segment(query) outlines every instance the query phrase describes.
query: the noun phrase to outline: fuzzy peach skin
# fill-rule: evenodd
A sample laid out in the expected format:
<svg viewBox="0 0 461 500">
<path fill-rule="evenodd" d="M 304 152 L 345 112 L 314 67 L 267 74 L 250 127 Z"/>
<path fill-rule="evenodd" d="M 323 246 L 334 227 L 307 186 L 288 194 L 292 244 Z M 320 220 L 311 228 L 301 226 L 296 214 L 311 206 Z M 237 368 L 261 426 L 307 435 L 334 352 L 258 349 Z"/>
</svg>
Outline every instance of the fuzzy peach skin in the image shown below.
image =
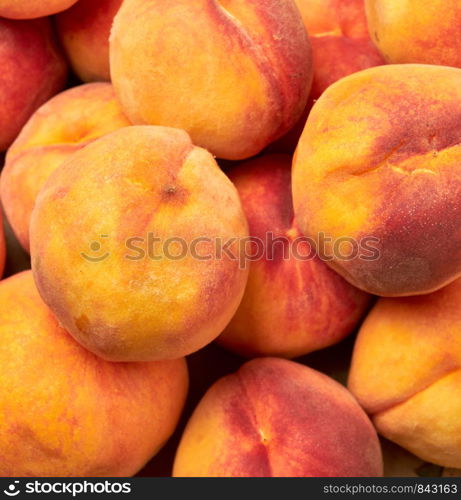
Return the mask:
<svg viewBox="0 0 461 500">
<path fill-rule="evenodd" d="M 0 279 L 3 274 L 6 258 L 6 246 L 5 233 L 3 223 L 3 217 L 1 209 L 0 212 Z"/>
<path fill-rule="evenodd" d="M 260 358 L 244 364 L 238 372 L 221 379 L 210 388 L 197 407 L 187 425 L 176 455 L 173 475 L 177 477 L 204 476 L 237 477 L 283 477 L 382 476 L 382 462 L 380 446 L 375 430 L 366 415 L 352 396 L 346 389 L 325 375 L 295 362 L 274 358 Z"/>
<path fill-rule="evenodd" d="M 370 35 L 386 60 L 391 63 L 421 63 L 461 67 L 461 41 L 459 35 L 459 26 L 461 22 L 461 6 L 458 0 L 365 0 Z"/>
<path fill-rule="evenodd" d="M 41 295 L 67 330 L 88 349 L 106 359 L 117 361 L 139 361 L 176 358 L 196 351 L 216 338 L 231 319 L 242 298 L 249 271 L 242 264 L 239 239 L 248 237 L 248 227 L 236 190 L 208 152 L 193 145 L 187 133 L 178 129 L 148 126 L 135 126 L 121 129 L 94 142 L 76 153 L 51 175 L 38 197 L 31 221 L 31 251 L 34 274 Z"/>
<path fill-rule="evenodd" d="M 64 10 L 68 8 L 77 2 L 77 0 L 0 0 L 0 17 L 3 17 L 13 19 L 32 19 L 51 15 Z"/>
<path fill-rule="evenodd" d="M 377 428 L 382 435 L 427 461 L 448 467 L 461 468 L 461 402 L 459 396 L 461 384 L 461 339 L 459 333 L 461 326 L 461 280 L 457 280 L 443 289 L 425 296 L 380 299 L 361 328 L 354 351 L 349 381 L 350 389 L 373 419 Z"/>
<path fill-rule="evenodd" d="M 123 113 L 114 94 L 113 87 L 108 83 L 92 83 L 71 88 L 54 97 L 35 112 L 8 151 L 4 168 L 1 175 L 0 192 L 5 211 L 16 236 L 25 250 L 29 252 L 29 233 L 30 217 L 38 194 L 48 178 L 60 165 L 74 153 L 96 139 L 120 128 L 131 125 Z"/>
<path fill-rule="evenodd" d="M 155 454 L 174 431 L 185 401 L 188 385 L 187 367 L 184 359 L 146 363 L 110 363 L 95 356 L 79 345 L 59 325 L 38 294 L 30 270 L 16 275 L 0 283 L 0 385 L 0 444 L 2 459 L 0 463 L 0 476 L 39 476 L 132 476 Z"/>
<path fill-rule="evenodd" d="M 67 72 L 67 66 L 61 51 L 56 44 L 50 22 L 46 19 L 23 21 L 15 21 L 0 18 L 0 67 L 2 68 L 0 76 L 0 151 L 6 150 L 16 137 L 32 113 L 47 100 L 62 89 L 65 83 Z"/>
<path fill-rule="evenodd" d="M 143 0 L 125 0 L 114 20 L 110 43 L 110 58 L 112 81 L 126 113 L 133 123 L 171 126 L 187 130 L 196 144 L 209 150 L 218 157 L 231 160 L 244 159 L 257 154 L 270 143 L 282 136 L 296 123 L 306 104 L 312 77 L 310 44 L 298 10 L 293 0 L 194 0 L 164 0 L 160 3 Z"/>
<path fill-rule="evenodd" d="M 74 6 L 56 16 L 56 23 L 58 34 L 75 73 L 85 82 L 96 81 L 110 81 L 109 48 L 109 36 L 114 16 L 118 12 L 123 0 L 79 0 Z"/>
<path fill-rule="evenodd" d="M 300 11 L 312 45 L 313 71 L 313 80 L 312 87 L 306 108 L 301 118 L 289 133 L 274 144 L 270 149 L 272 151 L 292 154 L 295 150 L 313 104 L 329 86 L 344 77 L 367 68 L 382 65 L 385 61 L 369 37 L 365 11 L 364 0 L 295 0 Z"/>
<path fill-rule="evenodd" d="M 329 88 L 313 108 L 300 141 L 294 162 L 293 189 L 295 212 L 300 227 L 304 234 L 315 238 L 321 232 L 332 241 L 322 252 L 334 257 L 329 263 L 352 284 L 369 292 L 385 296 L 417 295 L 434 291 L 454 280 L 461 272 L 461 200 L 459 195 L 461 183 L 461 69 L 424 65 L 389 65 L 369 69 L 344 78 Z M 367 247 L 372 246 L 376 250 L 364 252 L 356 259 L 339 259 L 332 248 L 343 237 L 352 238 L 360 247 L 367 238 Z"/>
<path fill-rule="evenodd" d="M 295 0 L 300 11 L 312 45 L 313 61 L 313 82 L 311 94 L 311 99 L 317 99 L 331 84 L 348 75 L 367 68 L 384 64 L 384 60 L 374 45 L 369 36 L 365 11 L 364 0 Z"/>
<path fill-rule="evenodd" d="M 365 312 L 370 301 L 369 295 L 352 286 L 319 259 L 307 239 L 302 237 L 294 218 L 291 191 L 291 157 L 286 155 L 267 155 L 241 164 L 230 172 L 229 176 L 237 188 L 248 220 L 253 243 L 248 249 L 251 258 L 249 279 L 242 302 L 235 316 L 218 340 L 223 346 L 245 356 L 273 356 L 296 357 L 338 342 L 353 330 Z"/>
</svg>

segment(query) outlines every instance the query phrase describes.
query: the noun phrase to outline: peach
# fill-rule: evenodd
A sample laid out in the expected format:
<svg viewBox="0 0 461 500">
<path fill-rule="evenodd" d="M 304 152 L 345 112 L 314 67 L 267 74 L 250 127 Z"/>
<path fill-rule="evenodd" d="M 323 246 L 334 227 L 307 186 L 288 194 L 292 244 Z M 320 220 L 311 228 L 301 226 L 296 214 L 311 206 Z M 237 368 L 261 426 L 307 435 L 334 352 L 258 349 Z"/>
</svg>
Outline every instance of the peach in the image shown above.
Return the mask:
<svg viewBox="0 0 461 500">
<path fill-rule="evenodd" d="M 387 0 L 365 0 L 370 35 L 386 60 L 391 63 L 419 63 L 461 67 L 461 43 L 458 27 L 461 22 L 461 4 L 456 0 L 401 0 L 394 2 Z"/>
<path fill-rule="evenodd" d="M 459 396 L 461 385 L 461 338 L 459 334 L 461 326 L 461 280 L 457 280 L 448 286 L 432 294 L 423 296 L 380 299 L 370 313 L 359 333 L 354 351 L 349 381 L 350 389 L 373 419 L 378 431 L 385 437 L 395 442 L 423 459 L 443 466 L 461 468 L 461 402 Z"/>
<path fill-rule="evenodd" d="M 318 99 L 323 92 L 332 84 L 343 77 L 367 68 L 384 64 L 384 60 L 372 42 L 369 35 L 365 13 L 364 0 L 295 0 L 300 11 L 311 41 L 313 58 L 313 82 L 311 94 L 311 99 Z"/>
<path fill-rule="evenodd" d="M 218 166 L 210 153 L 193 145 L 187 133 L 178 129 L 148 126 L 124 127 L 90 144 L 73 155 L 51 175 L 39 195 L 32 215 L 30 235 L 31 241 L 32 269 L 41 295 L 65 328 L 88 349 L 106 359 L 117 361 L 139 361 L 175 358 L 194 352 L 215 339 L 230 321 L 242 298 L 248 274 L 244 264 L 240 241 L 248 237 L 247 223 L 235 188 Z"/>
<path fill-rule="evenodd" d="M 3 454 L 0 463 L 0 476 L 28 477 L 33 476 L 129 476 L 135 474 L 160 448 L 173 432 L 178 421 L 186 397 L 188 382 L 187 368 L 184 359 L 144 363 L 110 363 L 95 356 L 80 346 L 58 324 L 52 314 L 39 297 L 30 270 L 16 275 L 0 283 L 0 360 L 0 446 Z"/>
<path fill-rule="evenodd" d="M 235 316 L 218 341 L 224 346 L 244 356 L 272 356 L 295 357 L 329 346 L 339 341 L 353 330 L 365 312 L 370 301 L 368 295 L 352 286 L 321 261 L 306 238 L 302 237 L 294 218 L 291 191 L 291 157 L 282 155 L 268 155 L 241 164 L 230 172 L 230 178 L 237 187 L 249 225 L 254 247 L 248 249 L 251 260 L 249 279 L 242 302 Z"/>
<path fill-rule="evenodd" d="M 312 76 L 310 44 L 298 10 L 293 0 L 267 0 L 263 2 L 240 0 L 164 0 L 160 2 L 149 2 L 145 0 L 125 0 L 114 20 L 110 43 L 110 59 L 112 80 L 117 93 L 127 115 L 133 123 L 170 126 L 186 129 L 195 143 L 207 149 L 220 158 L 232 160 L 245 159 L 258 153 L 270 143 L 282 136 L 297 122 L 306 104 Z"/>
<path fill-rule="evenodd" d="M 32 19 L 51 15 L 64 10 L 68 8 L 77 2 L 77 0 L 0 0 L 0 17 L 3 17 L 13 19 Z"/>
<path fill-rule="evenodd" d="M 80 79 L 86 82 L 97 81 L 110 81 L 109 52 L 109 36 L 114 16 L 118 11 L 123 0 L 79 0 L 73 7 L 57 15 L 56 20 L 57 29 L 60 39 L 69 59 L 73 69 Z"/>
<path fill-rule="evenodd" d="M 112 87 L 109 83 L 94 83 L 71 88 L 54 97 L 35 112 L 8 151 L 5 166 L 1 176 L 0 188 L 3 205 L 8 218 L 18 239 L 25 250 L 29 252 L 29 231 L 30 219 L 37 195 L 53 171 L 75 152 L 101 136 L 130 124 L 120 108 Z"/>
<path fill-rule="evenodd" d="M 301 135 L 310 110 L 313 104 L 329 86 L 344 77 L 364 69 L 384 64 L 384 59 L 374 45 L 369 36 L 365 12 L 364 0 L 295 0 L 300 11 L 306 28 L 309 34 L 312 47 L 313 69 L 313 80 L 311 92 L 306 109 L 297 125 L 283 138 L 275 143 L 270 151 L 293 153 Z"/>
<path fill-rule="evenodd" d="M 416 295 L 435 291 L 461 275 L 461 234 L 458 230 L 461 220 L 461 202 L 459 194 L 461 179 L 461 133 L 457 123 L 461 120 L 461 69 L 424 65 L 389 65 L 368 69 L 342 79 L 327 90 L 313 108 L 300 141 L 294 162 L 293 191 L 295 212 L 301 232 L 315 239 L 321 234 L 327 242 L 319 251 L 321 256 L 328 257 L 329 264 L 352 284 L 371 293 L 386 296 Z M 361 250 L 352 258 L 345 258 L 337 253 L 337 247 L 344 239 Z"/>
<path fill-rule="evenodd" d="M 1 210 L 0 211 L 0 279 L 2 275 L 5 267 L 6 255 L 6 244 L 5 233 L 3 225 L 3 216 Z"/>
<path fill-rule="evenodd" d="M 49 19 L 41 19 L 25 21 L 14 21 L 0 18 L 0 65 L 2 69 L 2 75 L 0 79 L 0 101 L 2 105 L 0 111 L 0 151 L 6 150 L 16 137 L 32 113 L 47 100 L 62 89 L 65 83 L 67 72 L 67 66 L 60 50 L 56 44 Z"/>
<path fill-rule="evenodd" d="M 382 460 L 379 442 L 375 431 L 366 415 L 350 393 L 343 387 L 325 375 L 295 362 L 274 358 L 260 358 L 244 364 L 237 373 L 222 378 L 211 387 L 200 402 L 188 423 L 178 449 L 174 466 L 174 477 L 204 476 L 249 477 L 320 476 L 382 476 Z"/>
</svg>

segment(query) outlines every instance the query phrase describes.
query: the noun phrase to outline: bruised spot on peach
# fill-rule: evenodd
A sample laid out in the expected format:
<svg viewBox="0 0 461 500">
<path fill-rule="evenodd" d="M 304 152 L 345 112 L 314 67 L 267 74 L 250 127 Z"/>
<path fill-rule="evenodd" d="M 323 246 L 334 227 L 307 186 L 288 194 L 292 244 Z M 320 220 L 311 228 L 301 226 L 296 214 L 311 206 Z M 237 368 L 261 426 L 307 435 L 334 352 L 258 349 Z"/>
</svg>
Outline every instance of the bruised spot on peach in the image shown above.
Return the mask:
<svg viewBox="0 0 461 500">
<path fill-rule="evenodd" d="M 259 358 L 243 365 L 238 372 L 221 379 L 210 388 L 195 410 L 184 432 L 176 455 L 173 474 L 177 477 L 186 476 L 250 477 L 373 476 L 382 475 L 382 461 L 379 443 L 372 425 L 351 394 L 333 380 L 300 364 L 276 358 Z"/>
<path fill-rule="evenodd" d="M 140 0 L 125 0 L 115 18 L 110 41 L 111 77 L 121 102 L 130 120 L 136 124 L 165 125 L 185 129 L 196 143 L 221 158 L 234 160 L 252 157 L 290 129 L 300 117 L 306 103 L 312 77 L 310 44 L 299 13 L 292 0 L 270 0 L 263 3 L 234 0 L 219 1 L 213 0 L 176 0 L 165 6 Z"/>
<path fill-rule="evenodd" d="M 0 471 L 1 477 L 126 477 L 136 474 L 152 456 L 156 454 L 173 432 L 180 416 L 188 389 L 187 367 L 184 358 L 172 361 L 144 363 L 109 363 L 95 356 L 75 342 L 59 325 L 51 312 L 42 301 L 35 287 L 31 271 L 26 271 L 0 282 L 0 381 L 2 388 L 0 396 L 0 445 L 2 452 Z"/>
<path fill-rule="evenodd" d="M 233 319 L 219 338 L 219 344 L 244 356 L 270 355 L 288 357 L 296 357 L 328 346 L 340 341 L 354 329 L 367 309 L 370 299 L 368 295 L 350 285 L 320 260 L 310 242 L 301 235 L 294 216 L 291 192 L 291 157 L 282 155 L 267 155 L 242 164 L 230 171 L 229 176 L 237 187 L 248 221 L 253 245 L 248 250 L 251 257 L 249 281 L 242 301 Z"/>
<path fill-rule="evenodd" d="M 454 280 L 461 272 L 461 255 L 457 250 L 459 235 L 458 226 L 461 214 L 457 185 L 461 175 L 459 168 L 461 134 L 457 131 L 461 118 L 460 93 L 461 71 L 455 68 L 420 65 L 395 65 L 372 68 L 348 77 L 332 86 L 315 105 L 303 133 L 294 163 L 293 187 L 296 217 L 304 234 L 311 236 L 324 232 L 335 241 L 345 236 L 354 238 L 357 242 L 369 237 L 374 239 L 379 252 L 376 259 L 333 260 L 330 265 L 355 286 L 377 295 L 390 296 L 414 295 L 431 292 Z M 406 95 L 406 103 L 401 103 L 401 95 Z"/>
<path fill-rule="evenodd" d="M 41 295 L 65 328 L 90 351 L 112 361 L 140 361 L 177 358 L 196 351 L 216 338 L 223 330 L 235 312 L 244 292 L 249 270 L 241 267 L 238 259 L 214 254 L 207 260 L 196 259 L 190 250 L 192 243 L 202 237 L 214 243 L 248 237 L 247 222 L 234 186 L 220 169 L 210 153 L 193 145 L 186 131 L 162 127 L 135 126 L 122 128 L 95 141 L 75 153 L 49 177 L 36 202 L 31 221 L 31 251 L 34 276 Z M 141 252 L 129 259 L 128 242 L 137 237 Z M 98 241 L 100 252 L 89 252 L 89 258 L 82 258 L 92 241 Z M 148 240 L 151 234 L 158 240 L 151 256 Z M 63 190 L 68 190 L 64 198 L 55 195 Z M 101 255 L 108 256 L 94 262 Z"/>
</svg>

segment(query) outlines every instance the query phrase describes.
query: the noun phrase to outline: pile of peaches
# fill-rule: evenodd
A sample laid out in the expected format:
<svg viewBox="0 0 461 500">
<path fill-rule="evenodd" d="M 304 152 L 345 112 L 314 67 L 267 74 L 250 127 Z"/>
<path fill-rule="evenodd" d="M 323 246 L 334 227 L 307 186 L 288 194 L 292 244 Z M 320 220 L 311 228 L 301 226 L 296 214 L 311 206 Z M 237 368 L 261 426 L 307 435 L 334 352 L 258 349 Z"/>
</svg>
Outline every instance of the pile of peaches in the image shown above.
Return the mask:
<svg viewBox="0 0 461 500">
<path fill-rule="evenodd" d="M 422 461 L 449 469 L 461 468 L 461 37 L 461 2 L 449 0 L 0 0 L 0 150 L 5 152 L 0 188 L 5 221 L 30 260 L 20 271 L 13 265 L 20 252 L 1 232 L 0 260 L 4 278 L 0 283 L 0 476 L 131 476 L 139 473 L 175 434 L 170 474 L 181 476 L 383 476 L 382 444 L 391 441 Z M 307 354 L 336 345 L 347 359 L 347 384 L 334 380 L 326 352 L 327 365 L 311 367 Z M 208 381 L 205 388 L 191 397 L 189 377 Z M 231 352 L 236 366 L 227 372 L 223 362 Z"/>
</svg>

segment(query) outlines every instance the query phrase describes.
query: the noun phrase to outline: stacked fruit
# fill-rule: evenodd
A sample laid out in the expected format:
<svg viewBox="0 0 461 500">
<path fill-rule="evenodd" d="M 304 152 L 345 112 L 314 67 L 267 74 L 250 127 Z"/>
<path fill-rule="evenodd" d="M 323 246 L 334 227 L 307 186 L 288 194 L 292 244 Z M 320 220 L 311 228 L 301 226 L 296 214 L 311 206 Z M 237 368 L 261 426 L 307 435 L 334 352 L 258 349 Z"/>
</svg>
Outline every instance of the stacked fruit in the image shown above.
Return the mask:
<svg viewBox="0 0 461 500">
<path fill-rule="evenodd" d="M 174 434 L 174 465 L 143 472 L 183 476 L 382 476 L 382 451 L 377 432 L 424 460 L 448 468 L 461 468 L 461 332 L 461 126 L 461 41 L 457 36 L 461 6 L 454 0 L 19 0 L 0 0 L 0 149 L 6 153 L 0 188 L 3 209 L 18 241 L 31 258 L 31 269 L 14 266 L 21 257 L 8 237 L 8 277 L 0 283 L 0 476 L 129 476 L 137 474 Z M 343 381 L 342 366 L 327 354 L 315 371 L 309 358 L 294 359 L 336 344 L 348 366 L 351 355 L 343 339 L 358 331 L 346 388 L 328 375 Z M 0 233 L 1 270 L 5 264 L 5 237 Z"/>
</svg>

